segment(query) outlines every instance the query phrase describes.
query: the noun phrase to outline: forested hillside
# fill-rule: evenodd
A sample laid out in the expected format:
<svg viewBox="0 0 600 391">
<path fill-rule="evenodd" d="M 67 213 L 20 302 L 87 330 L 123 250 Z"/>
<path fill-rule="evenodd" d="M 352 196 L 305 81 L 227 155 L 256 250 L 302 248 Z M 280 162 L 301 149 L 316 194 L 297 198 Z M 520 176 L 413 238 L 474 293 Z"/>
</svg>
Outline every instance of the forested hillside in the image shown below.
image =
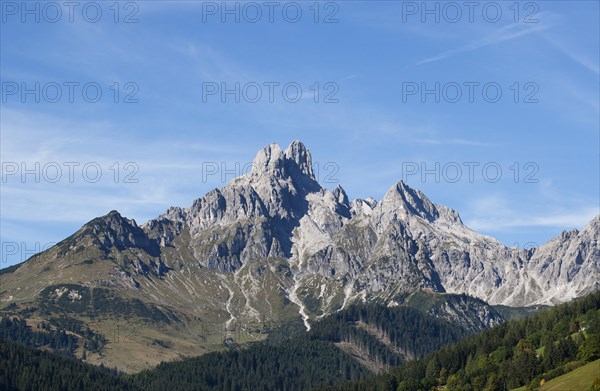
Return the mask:
<svg viewBox="0 0 600 391">
<path fill-rule="evenodd" d="M 418 357 L 467 335 L 466 331 L 445 321 L 427 315 L 416 309 L 404 307 L 390 308 L 384 306 L 357 304 L 314 324 L 312 330 L 284 338 L 280 336 L 272 342 L 268 341 L 237 350 L 208 354 L 200 357 L 160 365 L 154 369 L 142 372 L 134 377 L 143 389 L 160 390 L 170 386 L 180 389 L 234 390 L 238 389 L 259 390 L 304 390 L 326 384 L 332 384 L 345 380 L 365 378 L 373 373 L 366 369 L 385 368 Z M 361 356 L 358 362 L 352 356 Z"/>
<path fill-rule="evenodd" d="M 94 332 L 81 321 L 71 318 L 67 316 L 50 318 L 48 322 L 45 321 L 38 323 L 35 329 L 28 325 L 25 320 L 16 316 L 4 316 L 0 318 L 0 340 L 7 340 L 19 343 L 27 347 L 44 348 L 63 355 L 67 355 L 77 357 L 75 353 L 79 347 L 82 349 L 82 358 L 86 358 L 87 352 L 101 352 L 107 339 L 102 335 Z"/>
<path fill-rule="evenodd" d="M 0 389 L 15 390 L 139 389 L 148 390 L 304 390 L 430 390 L 444 385 L 446 391 L 467 390 L 504 390 L 524 386 L 531 389 L 600 358 L 600 291 L 584 298 L 543 311 L 525 319 L 508 322 L 473 336 L 465 337 L 465 332 L 441 320 L 429 317 L 413 309 L 357 305 L 315 324 L 310 332 L 244 347 L 164 364 L 136 375 L 128 375 L 83 363 L 75 359 L 25 347 L 8 341 L 0 341 Z M 343 348 L 340 343 L 350 344 L 370 360 L 391 363 L 395 361 L 402 364 L 382 374 L 372 375 L 362 361 Z M 408 361 L 410 352 L 416 358 L 447 340 L 463 338 L 459 342 L 427 354 L 424 358 Z"/>
<path fill-rule="evenodd" d="M 452 343 L 470 334 L 470 332 L 447 321 L 429 316 L 416 309 L 405 307 L 390 308 L 378 305 L 357 304 L 330 316 L 315 324 L 308 334 L 309 339 L 329 341 L 338 343 L 349 344 L 361 353 L 362 357 L 372 361 L 381 366 L 387 367 L 420 357 L 447 344 Z"/>
<path fill-rule="evenodd" d="M 48 391 L 55 390 L 94 390 L 98 391 L 109 390 L 141 390 L 126 377 L 112 370 L 84 363 L 74 358 L 64 357 L 58 354 L 31 348 L 5 340 L 0 340 L 0 390 L 10 391 L 23 390 Z"/>
<path fill-rule="evenodd" d="M 600 291 L 582 298 L 538 313 L 522 320 L 508 322 L 430 354 L 423 359 L 406 363 L 386 374 L 356 382 L 340 384 L 332 389 L 339 390 L 429 390 L 439 386 L 445 386 L 445 391 L 480 390 L 492 391 L 511 389 L 523 386 L 532 390 L 538 389 L 541 384 L 586 364 L 600 357 Z"/>
</svg>

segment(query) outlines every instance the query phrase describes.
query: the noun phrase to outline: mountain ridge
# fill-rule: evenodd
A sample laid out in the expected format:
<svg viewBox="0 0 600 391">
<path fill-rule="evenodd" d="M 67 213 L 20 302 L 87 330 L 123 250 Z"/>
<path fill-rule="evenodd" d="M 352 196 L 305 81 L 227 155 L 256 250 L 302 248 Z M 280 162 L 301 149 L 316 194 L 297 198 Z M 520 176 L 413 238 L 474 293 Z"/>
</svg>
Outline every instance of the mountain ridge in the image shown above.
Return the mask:
<svg viewBox="0 0 600 391">
<path fill-rule="evenodd" d="M 235 179 L 220 189 L 214 189 L 197 199 L 187 208 L 175 207 L 139 226 L 114 210 L 85 224 L 79 232 L 92 235 L 103 234 L 94 243 L 106 253 L 109 246 L 121 251 L 128 249 L 140 249 L 152 256 L 160 256 L 161 248 L 172 247 L 176 237 L 181 236 L 184 229 L 189 230 L 193 256 L 196 260 L 209 259 L 204 265 L 226 272 L 235 272 L 245 262 L 249 262 L 256 257 L 300 258 L 307 246 L 318 253 L 322 247 L 332 246 L 331 252 L 339 251 L 334 242 L 352 228 L 367 229 L 367 237 L 374 232 L 379 238 L 379 247 L 385 247 L 387 240 L 412 234 L 403 250 L 421 248 L 410 255 L 423 257 L 424 262 L 429 255 L 419 244 L 440 231 L 454 239 L 468 239 L 474 253 L 486 250 L 486 246 L 493 246 L 500 255 L 520 266 L 536 262 L 545 272 L 554 258 L 550 254 L 557 245 L 577 259 L 566 272 L 569 283 L 579 272 L 578 266 L 586 263 L 576 249 L 563 248 L 565 244 L 587 234 L 592 240 L 592 275 L 598 274 L 598 229 L 600 225 L 600 215 L 596 217 L 581 231 L 565 231 L 534 251 L 514 250 L 505 246 L 491 237 L 479 234 L 465 226 L 456 210 L 432 202 L 419 190 L 413 189 L 400 180 L 394 184 L 380 201 L 357 199 L 350 201 L 341 185 L 332 191 L 322 188 L 315 179 L 311 166 L 312 158 L 309 150 L 299 141 L 293 141 L 284 152 L 277 144 L 270 144 L 256 154 L 251 172 Z M 510 305 L 511 299 L 500 300 L 492 294 L 461 290 L 447 283 L 440 286 L 426 286 L 443 292 L 468 293 L 492 303 Z M 220 228 L 232 236 L 230 242 L 218 241 L 216 236 L 209 231 Z M 199 248 L 208 238 L 218 242 L 208 254 Z M 542 296 L 516 304 L 549 304 Z M 469 263 L 471 254 L 462 252 L 462 261 Z M 252 241 L 252 234 L 260 234 L 257 240 Z M 356 258 L 362 256 L 359 252 L 352 255 Z M 430 229 L 422 229 L 430 222 Z"/>
<path fill-rule="evenodd" d="M 79 301 L 76 287 L 113 289 L 125 302 L 140 299 L 156 313 L 175 314 L 180 321 L 162 337 L 174 343 L 173 351 L 161 359 L 173 358 L 172 353 L 189 355 L 200 330 L 207 324 L 223 325 L 226 340 L 241 329 L 247 341 L 264 338 L 265 326 L 297 321 L 309 330 L 312 322 L 356 302 L 372 300 L 395 307 L 408 294 L 421 291 L 470 295 L 491 304 L 521 307 L 559 303 L 598 289 L 600 254 L 600 215 L 583 229 L 562 234 L 535 250 L 520 250 L 507 247 L 493 238 L 477 233 L 464 225 L 458 213 L 450 208 L 433 202 L 424 194 L 398 180 L 379 202 L 371 198 L 350 200 L 341 185 L 330 191 L 317 182 L 311 167 L 312 155 L 301 142 L 295 141 L 284 151 L 276 144 L 268 145 L 256 154 L 252 171 L 193 201 L 189 207 L 174 207 L 141 225 L 112 211 L 85 224 L 80 230 L 43 253 L 34 256 L 20 266 L 0 275 L 0 302 L 34 309 L 39 300 L 55 300 L 40 296 L 49 285 Z M 490 326 L 496 322 L 483 307 L 471 316 L 478 318 L 469 323 Z M 441 307 L 434 314 L 439 317 L 452 316 L 461 307 Z M 210 337 L 207 352 L 223 342 Z M 114 312 L 111 316 L 114 322 L 128 315 Z M 139 338 L 139 349 L 147 349 L 148 341 Z"/>
</svg>

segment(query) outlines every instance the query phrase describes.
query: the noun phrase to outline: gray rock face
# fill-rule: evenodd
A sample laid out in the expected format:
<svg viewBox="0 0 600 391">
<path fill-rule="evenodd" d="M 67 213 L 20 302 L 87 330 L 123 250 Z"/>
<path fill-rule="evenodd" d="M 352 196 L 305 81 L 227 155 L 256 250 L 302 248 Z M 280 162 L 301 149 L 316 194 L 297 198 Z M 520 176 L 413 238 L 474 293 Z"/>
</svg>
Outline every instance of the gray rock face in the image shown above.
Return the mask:
<svg viewBox="0 0 600 391">
<path fill-rule="evenodd" d="M 142 250 L 150 254 L 158 255 L 160 251 L 159 246 L 153 241 L 149 239 L 143 230 L 139 227 L 135 221 L 123 217 L 116 211 L 112 211 L 105 216 L 94 219 L 84 227 L 84 231 L 81 236 L 89 236 L 98 246 L 104 253 L 109 253 L 112 248 L 121 251 L 127 249 L 135 249 Z"/>
<path fill-rule="evenodd" d="M 183 232 L 190 237 L 185 242 L 194 258 L 183 260 L 223 272 L 235 272 L 259 259 L 268 258 L 286 259 L 293 277 L 292 281 L 279 281 L 289 299 L 299 306 L 306 319 L 329 312 L 354 300 L 375 297 L 391 301 L 400 293 L 424 289 L 440 292 L 466 293 L 491 303 L 518 306 L 559 303 L 598 288 L 600 253 L 598 245 L 599 217 L 581 232 L 565 233 L 535 251 L 522 251 L 506 247 L 494 239 L 477 233 L 464 226 L 457 212 L 447 207 L 433 203 L 421 192 L 398 181 L 380 202 L 370 199 L 349 201 L 345 191 L 339 187 L 330 192 L 317 183 L 313 174 L 311 154 L 301 142 L 295 141 L 283 152 L 277 144 L 268 145 L 256 155 L 252 172 L 233 181 L 220 190 L 213 190 L 186 209 L 172 208 L 163 215 L 142 226 L 148 236 L 157 239 L 161 246 L 171 246 Z"/>
</svg>

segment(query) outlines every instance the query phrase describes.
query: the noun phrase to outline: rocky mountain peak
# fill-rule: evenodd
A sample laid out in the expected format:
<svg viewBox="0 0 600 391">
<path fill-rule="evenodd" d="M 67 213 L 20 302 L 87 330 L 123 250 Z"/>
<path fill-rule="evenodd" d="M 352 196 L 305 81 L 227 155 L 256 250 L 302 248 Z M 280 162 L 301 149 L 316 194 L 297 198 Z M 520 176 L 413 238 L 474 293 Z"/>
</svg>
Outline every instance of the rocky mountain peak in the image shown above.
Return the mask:
<svg viewBox="0 0 600 391">
<path fill-rule="evenodd" d="M 285 158 L 290 161 L 294 162 L 300 170 L 300 172 L 314 180 L 315 179 L 312 167 L 312 158 L 309 150 L 305 146 L 301 141 L 295 140 L 288 147 L 285 152 Z"/>
<path fill-rule="evenodd" d="M 407 215 L 411 215 L 418 216 L 430 222 L 435 221 L 439 216 L 439 212 L 435 204 L 430 201 L 421 191 L 413 189 L 407 185 L 402 181 L 398 181 L 386 194 L 380 204 L 383 209 L 396 212 L 398 211 L 402 211 Z"/>
<path fill-rule="evenodd" d="M 135 220 L 123 217 L 118 211 L 114 210 L 103 216 L 98 217 L 85 224 L 78 232 L 67 240 L 69 245 L 79 242 L 84 242 L 88 239 L 97 244 L 101 250 L 108 254 L 113 247 L 120 251 L 129 248 L 137 248 L 146 250 L 148 253 L 157 254 L 158 250 L 156 243 L 149 239 L 143 229 L 136 224 Z"/>
<path fill-rule="evenodd" d="M 338 203 L 349 207 L 349 200 L 347 195 L 345 191 L 342 187 L 338 185 L 332 192 L 334 196 Z"/>
<path fill-rule="evenodd" d="M 251 186 L 264 203 L 271 214 L 288 215 L 291 209 L 298 209 L 290 215 L 294 215 L 304 208 L 301 204 L 306 203 L 305 198 L 307 194 L 321 191 L 321 187 L 315 178 L 312 169 L 312 159 L 310 153 L 300 141 L 293 141 L 284 153 L 278 144 L 274 143 L 266 146 L 256 155 L 251 173 L 242 177 L 237 178 L 223 189 L 233 186 Z"/>
<path fill-rule="evenodd" d="M 309 150 L 299 141 L 293 141 L 288 147 L 284 153 L 279 145 L 274 143 L 266 146 L 257 154 L 254 160 L 251 174 L 247 177 L 251 182 L 272 183 L 272 180 L 290 180 L 294 183 L 299 184 L 301 188 L 305 188 L 309 191 L 319 191 L 321 188 L 315 179 L 312 167 L 312 158 Z"/>
<path fill-rule="evenodd" d="M 252 172 L 255 174 L 262 174 L 268 172 L 281 173 L 284 167 L 285 163 L 284 159 L 285 157 L 283 152 L 278 144 L 273 143 L 266 146 L 258 152 L 253 162 L 253 168 Z"/>
<path fill-rule="evenodd" d="M 98 226 L 106 226 L 111 228 L 114 230 L 121 230 L 125 227 L 137 228 L 138 226 L 134 219 L 129 219 L 123 216 L 116 210 L 113 210 L 108 213 L 93 220 L 86 224 L 86 226 L 91 227 L 98 228 Z"/>
</svg>

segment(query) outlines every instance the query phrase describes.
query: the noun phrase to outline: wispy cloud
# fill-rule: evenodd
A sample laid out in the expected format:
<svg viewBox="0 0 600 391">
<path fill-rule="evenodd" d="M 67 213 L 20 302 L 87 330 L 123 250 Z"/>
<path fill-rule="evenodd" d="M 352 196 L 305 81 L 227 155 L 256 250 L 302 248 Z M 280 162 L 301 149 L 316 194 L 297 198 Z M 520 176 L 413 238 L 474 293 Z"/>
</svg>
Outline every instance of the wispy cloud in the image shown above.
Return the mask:
<svg viewBox="0 0 600 391">
<path fill-rule="evenodd" d="M 450 58 L 457 55 L 473 51 L 492 45 L 511 40 L 538 32 L 548 29 L 551 26 L 547 23 L 537 23 L 528 25 L 512 23 L 495 30 L 490 34 L 480 39 L 471 42 L 463 46 L 456 48 L 444 51 L 436 55 L 418 61 L 415 65 L 420 65 L 439 61 Z"/>
<path fill-rule="evenodd" d="M 489 195 L 474 201 L 471 206 L 472 210 L 471 217 L 464 222 L 472 229 L 490 233 L 520 228 L 542 227 L 564 229 L 582 228 L 600 213 L 600 208 L 589 202 L 574 202 L 569 209 L 565 208 L 564 195 L 557 204 L 557 197 L 555 193 L 549 198 L 542 196 L 548 192 L 545 186 L 539 195 L 541 207 L 524 208 L 520 205 L 509 202 L 507 197 L 500 195 Z"/>
<path fill-rule="evenodd" d="M 6 176 L 3 171 L 2 186 L 2 218 L 29 224 L 33 221 L 83 222 L 114 209 L 142 221 L 155 216 L 171 205 L 185 206 L 211 188 L 221 186 L 221 175 L 203 176 L 204 162 L 227 163 L 227 168 L 235 167 L 234 162 L 243 158 L 252 159 L 254 151 L 227 141 L 219 143 L 208 140 L 204 142 L 192 141 L 186 143 L 155 138 L 133 143 L 117 135 L 124 131 L 120 125 L 107 121 L 99 123 L 92 121 L 74 121 L 36 113 L 9 109 L 2 112 L 2 155 L 4 164 L 11 164 L 38 172 L 38 180 L 31 173 L 23 179 L 20 173 Z M 87 180 L 82 169 L 87 163 L 100 167 L 101 175 L 97 182 Z M 55 182 L 46 180 L 45 176 L 55 176 L 55 169 L 45 170 L 49 166 L 60 167 L 60 178 Z M 133 167 L 138 171 L 126 181 L 125 176 L 133 173 Z M 70 163 L 78 164 L 69 174 Z M 132 163 L 127 171 L 124 167 L 127 163 Z M 113 140 L 121 138 L 118 144 Z M 71 132 L 74 127 L 79 132 Z M 92 176 L 97 174 L 92 169 Z"/>
<path fill-rule="evenodd" d="M 590 71 L 596 74 L 600 74 L 600 65 L 597 61 L 598 58 L 593 59 L 589 57 L 583 53 L 573 48 L 573 46 L 566 43 L 561 39 L 546 34 L 545 37 L 547 41 L 561 52 L 568 58 L 577 64 Z"/>
<path fill-rule="evenodd" d="M 468 220 L 466 223 L 469 227 L 475 230 L 490 231 L 495 231 L 515 228 L 528 227 L 546 227 L 563 229 L 568 228 L 581 228 L 591 221 L 592 219 L 600 213 L 599 209 L 595 207 L 589 207 L 568 213 L 559 213 L 554 215 L 534 216 L 510 216 L 490 218 L 477 218 Z"/>
</svg>

